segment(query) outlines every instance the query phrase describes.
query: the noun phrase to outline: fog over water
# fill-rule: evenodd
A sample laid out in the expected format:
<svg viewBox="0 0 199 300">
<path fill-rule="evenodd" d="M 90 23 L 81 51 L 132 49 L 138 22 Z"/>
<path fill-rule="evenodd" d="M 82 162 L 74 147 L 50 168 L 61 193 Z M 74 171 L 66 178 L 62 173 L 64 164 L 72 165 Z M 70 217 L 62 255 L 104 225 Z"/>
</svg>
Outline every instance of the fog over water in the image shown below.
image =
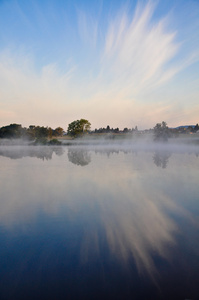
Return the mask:
<svg viewBox="0 0 199 300">
<path fill-rule="evenodd" d="M 71 299 L 99 299 L 103 297 L 111 299 L 133 298 L 152 299 L 198 299 L 199 242 L 198 238 L 199 228 L 199 187 L 198 183 L 199 173 L 199 164 L 198 149 L 195 145 L 157 144 L 138 143 L 134 145 L 126 142 L 122 144 L 113 143 L 105 145 L 82 145 L 57 147 L 39 146 L 0 146 L 0 239 L 2 247 L 0 253 L 2 260 L 0 272 L 3 277 L 0 295 L 3 299 L 19 299 L 22 292 L 28 297 L 34 299 L 33 289 L 40 299 L 49 297 L 48 292 L 44 292 L 44 286 L 50 286 L 51 296 L 55 299 L 58 292 L 61 299 L 69 295 Z M 26 287 L 23 285 L 26 277 Z"/>
</svg>

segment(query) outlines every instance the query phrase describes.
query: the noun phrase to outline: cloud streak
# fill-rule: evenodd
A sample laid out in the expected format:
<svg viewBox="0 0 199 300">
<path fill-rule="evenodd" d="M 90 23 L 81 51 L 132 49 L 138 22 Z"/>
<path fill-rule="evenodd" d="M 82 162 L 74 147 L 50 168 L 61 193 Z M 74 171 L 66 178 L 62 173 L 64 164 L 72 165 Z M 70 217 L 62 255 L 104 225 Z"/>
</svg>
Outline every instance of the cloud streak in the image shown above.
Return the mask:
<svg viewBox="0 0 199 300">
<path fill-rule="evenodd" d="M 113 126 L 131 126 L 140 125 L 144 115 L 149 116 L 149 120 L 142 124 L 145 128 L 150 126 L 162 119 L 168 118 L 170 113 L 170 120 L 177 113 L 174 107 L 179 107 L 178 103 L 184 95 L 178 85 L 177 92 L 172 93 L 172 101 L 165 100 L 165 91 L 171 87 L 171 92 L 175 84 L 176 76 L 185 71 L 185 69 L 199 62 L 199 55 L 195 49 L 182 55 L 181 51 L 185 44 L 184 40 L 182 44 L 178 39 L 178 28 L 168 30 L 168 25 L 171 21 L 169 15 L 153 18 L 158 7 L 150 0 L 146 5 L 138 4 L 134 13 L 129 13 L 127 9 L 123 8 L 120 13 L 106 16 L 99 12 L 96 20 L 89 12 L 77 9 L 78 33 L 80 37 L 78 43 L 69 45 L 76 48 L 72 57 L 64 56 L 61 67 L 54 61 L 36 68 L 37 60 L 33 53 L 29 55 L 26 48 L 23 52 L 16 47 L 9 51 L 3 50 L 0 55 L 0 67 L 1 89 L 0 102 L 3 109 L 0 113 L 4 123 L 15 122 L 22 122 L 27 126 L 29 122 L 40 123 L 51 126 L 64 126 L 75 118 L 83 117 L 89 118 L 93 126 L 106 126 L 108 121 Z M 187 92 L 187 96 L 192 88 L 192 98 L 197 99 L 198 91 L 193 84 Z M 191 109 L 189 108 L 186 114 L 186 120 L 191 120 Z M 193 111 L 199 110 L 196 102 L 193 106 Z M 48 35 L 50 28 L 50 19 L 48 27 Z M 195 115 L 193 122 L 197 122 Z M 160 89 L 164 92 L 160 95 Z M 150 110 L 155 112 L 149 114 Z M 16 118 L 12 119 L 15 114 Z"/>
<path fill-rule="evenodd" d="M 174 57 L 178 50 L 178 46 L 175 42 L 175 32 L 168 33 L 165 28 L 166 20 L 162 20 L 156 24 L 152 25 L 151 20 L 153 14 L 154 6 L 149 3 L 147 6 L 142 9 L 137 9 L 135 15 L 132 19 L 128 17 L 126 13 L 121 16 L 114 22 L 110 26 L 106 37 L 105 56 L 105 66 L 109 60 L 111 62 L 109 66 L 122 84 L 124 84 L 130 95 L 132 90 L 139 93 L 139 91 L 148 87 L 154 87 L 163 81 L 163 80 L 171 78 L 174 73 L 166 65 L 170 59 Z"/>
</svg>

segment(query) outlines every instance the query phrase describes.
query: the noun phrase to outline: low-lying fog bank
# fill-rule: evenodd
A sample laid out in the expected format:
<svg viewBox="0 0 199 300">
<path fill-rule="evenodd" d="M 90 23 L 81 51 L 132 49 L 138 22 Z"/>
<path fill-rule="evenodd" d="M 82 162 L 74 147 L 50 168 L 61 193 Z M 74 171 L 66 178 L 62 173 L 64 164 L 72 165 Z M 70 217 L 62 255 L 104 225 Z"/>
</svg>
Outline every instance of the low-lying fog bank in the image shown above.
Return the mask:
<svg viewBox="0 0 199 300">
<path fill-rule="evenodd" d="M 24 145 L 30 145 L 30 141 L 29 140 L 21 139 L 2 139 L 1 137 L 0 142 L 0 146 L 9 146 Z"/>
<path fill-rule="evenodd" d="M 115 136 L 107 135 L 91 136 L 89 135 L 79 138 L 70 139 L 66 138 L 51 139 L 43 138 L 39 138 L 35 140 L 19 139 L 0 139 L 0 146 L 47 146 L 86 146 L 91 147 L 95 146 L 106 147 L 122 147 L 144 149 L 148 150 L 156 148 L 161 149 L 179 148 L 190 147 L 199 148 L 199 135 L 189 135 L 185 134 L 175 138 L 168 138 L 168 140 L 161 140 L 155 141 L 153 134 L 142 134 L 130 136 L 122 135 Z"/>
<path fill-rule="evenodd" d="M 110 154 L 122 152 L 125 153 L 130 153 L 147 152 L 170 155 L 174 153 L 183 153 L 194 154 L 199 157 L 199 142 L 190 142 L 186 139 L 184 140 L 172 139 L 166 142 L 155 142 L 152 140 L 141 139 L 137 139 L 113 140 L 106 140 L 104 139 L 94 140 L 76 139 L 66 143 L 63 142 L 61 146 L 51 145 L 36 145 L 30 144 L 26 141 L 20 140 L 9 140 L 7 144 L 7 142 L 0 144 L 0 156 L 8 157 L 14 159 L 26 157 L 35 157 L 48 160 L 48 159 L 52 159 L 53 154 L 60 156 L 66 151 L 68 151 L 70 157 L 81 157 L 83 153 L 88 153 L 95 152 L 105 154 Z"/>
</svg>

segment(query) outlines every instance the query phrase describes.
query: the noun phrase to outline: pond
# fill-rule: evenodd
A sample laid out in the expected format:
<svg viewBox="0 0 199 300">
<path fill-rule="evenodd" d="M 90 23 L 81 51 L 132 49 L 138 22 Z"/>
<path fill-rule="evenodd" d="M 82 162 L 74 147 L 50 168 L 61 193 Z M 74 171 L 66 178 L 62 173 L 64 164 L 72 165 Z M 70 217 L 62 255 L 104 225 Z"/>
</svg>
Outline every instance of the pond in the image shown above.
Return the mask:
<svg viewBox="0 0 199 300">
<path fill-rule="evenodd" d="M 38 147 L 24 146 L 0 146 L 0 299 L 154 299 L 199 299 L 199 161 L 198 152 L 192 147 L 152 147 L 148 149 L 128 146 L 93 146 Z"/>
</svg>

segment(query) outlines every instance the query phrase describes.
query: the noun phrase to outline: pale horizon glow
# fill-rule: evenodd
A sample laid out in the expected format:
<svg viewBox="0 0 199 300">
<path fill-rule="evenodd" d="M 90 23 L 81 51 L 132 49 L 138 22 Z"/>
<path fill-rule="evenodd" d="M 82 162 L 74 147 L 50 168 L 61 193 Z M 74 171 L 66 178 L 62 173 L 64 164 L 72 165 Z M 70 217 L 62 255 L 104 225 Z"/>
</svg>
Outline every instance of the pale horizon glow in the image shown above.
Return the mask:
<svg viewBox="0 0 199 300">
<path fill-rule="evenodd" d="M 0 3 L 0 91 L 0 127 L 14 123 L 22 124 L 22 126 L 37 125 L 55 128 L 61 126 L 66 130 L 69 123 L 76 119 L 85 118 L 90 121 L 93 129 L 106 126 L 123 128 L 125 127 L 143 129 L 154 127 L 157 122 L 166 121 L 170 127 L 182 125 L 194 125 L 199 122 L 199 40 L 198 36 L 199 28 L 199 2 L 192 0 L 172 1 L 172 4 L 154 1 L 138 1 L 132 5 L 121 1 L 72 1 L 68 0 L 63 3 L 59 1 L 23 1 L 5 0 Z"/>
</svg>

